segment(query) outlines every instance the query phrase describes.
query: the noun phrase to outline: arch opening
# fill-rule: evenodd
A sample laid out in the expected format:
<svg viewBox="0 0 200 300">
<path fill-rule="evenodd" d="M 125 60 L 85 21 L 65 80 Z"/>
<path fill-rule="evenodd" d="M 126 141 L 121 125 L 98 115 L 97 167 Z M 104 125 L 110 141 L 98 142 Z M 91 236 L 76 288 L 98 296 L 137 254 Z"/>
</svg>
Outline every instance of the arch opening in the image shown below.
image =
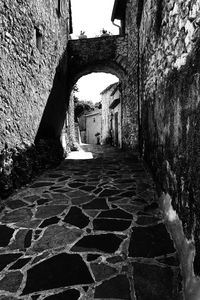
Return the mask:
<svg viewBox="0 0 200 300">
<path fill-rule="evenodd" d="M 69 104 L 66 114 L 66 119 L 63 127 L 61 139 L 62 141 L 63 147 L 66 147 L 66 140 L 67 138 L 71 150 L 79 150 L 79 145 L 88 144 L 94 144 L 98 145 L 105 144 L 112 144 L 110 145 L 121 147 L 122 143 L 122 125 L 121 100 L 120 77 L 107 72 L 90 72 L 86 69 L 84 73 L 90 73 L 79 78 L 74 84 L 71 90 Z"/>
</svg>

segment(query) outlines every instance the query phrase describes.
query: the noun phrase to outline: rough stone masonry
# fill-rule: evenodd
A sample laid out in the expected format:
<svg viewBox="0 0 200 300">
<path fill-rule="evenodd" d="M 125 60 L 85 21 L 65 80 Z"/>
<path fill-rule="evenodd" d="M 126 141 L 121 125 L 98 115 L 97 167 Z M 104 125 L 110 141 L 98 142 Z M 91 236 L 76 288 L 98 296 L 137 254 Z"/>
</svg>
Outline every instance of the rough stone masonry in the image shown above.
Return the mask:
<svg viewBox="0 0 200 300">
<path fill-rule="evenodd" d="M 64 50 L 69 36 L 70 28 L 70 4 L 68 0 L 64 1 L 58 5 L 59 1 L 49 0 L 51 1 L 39 0 L 34 1 L 12 0 L 2 0 L 0 3 L 1 26 L 0 37 L 0 55 L 1 59 L 0 90 L 0 155 L 0 188 L 2 197 L 6 196 L 9 191 L 30 179 L 33 173 L 38 171 L 37 163 L 41 165 L 41 161 L 37 162 L 38 151 L 34 146 L 34 141 L 48 99 L 51 91 L 54 78 L 59 61 Z M 48 164 L 47 160 L 44 164 Z"/>
</svg>

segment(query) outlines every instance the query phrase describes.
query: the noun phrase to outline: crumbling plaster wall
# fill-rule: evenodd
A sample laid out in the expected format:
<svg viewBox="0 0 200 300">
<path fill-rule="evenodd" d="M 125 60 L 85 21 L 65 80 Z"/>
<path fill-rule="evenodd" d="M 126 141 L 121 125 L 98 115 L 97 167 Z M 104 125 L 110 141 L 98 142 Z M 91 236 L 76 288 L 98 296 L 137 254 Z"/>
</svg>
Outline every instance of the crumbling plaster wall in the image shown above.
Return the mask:
<svg viewBox="0 0 200 300">
<path fill-rule="evenodd" d="M 1 121 L 0 126 L 0 150 L 4 147 L 5 141 L 11 148 L 25 141 L 33 143 L 49 94 L 51 90 L 56 68 L 67 42 L 67 33 L 68 5 L 68 1 L 62 1 L 62 10 L 60 18 L 57 13 L 57 1 L 51 0 L 47 1 L 43 0 L 32 0 L 28 1 L 22 0 L 2 0 L 0 3 L 1 25 L 0 40 L 1 57 L 0 64 L 1 71 L 0 76 L 1 83 L 0 88 L 0 95 L 1 99 L 0 108 L 0 117 Z M 42 43 L 41 50 L 36 47 L 36 30 L 41 35 Z"/>
<path fill-rule="evenodd" d="M 191 239 L 194 234 L 196 250 L 194 265 L 195 273 L 200 274 L 200 179 L 200 60 L 200 2 L 196 0 L 163 1 L 159 0 L 145 0 L 141 21 L 139 25 L 140 53 L 140 98 L 142 109 L 143 155 L 150 165 L 160 183 L 162 190 L 169 192 L 173 199 L 173 205 L 182 220 L 186 236 Z"/>
</svg>

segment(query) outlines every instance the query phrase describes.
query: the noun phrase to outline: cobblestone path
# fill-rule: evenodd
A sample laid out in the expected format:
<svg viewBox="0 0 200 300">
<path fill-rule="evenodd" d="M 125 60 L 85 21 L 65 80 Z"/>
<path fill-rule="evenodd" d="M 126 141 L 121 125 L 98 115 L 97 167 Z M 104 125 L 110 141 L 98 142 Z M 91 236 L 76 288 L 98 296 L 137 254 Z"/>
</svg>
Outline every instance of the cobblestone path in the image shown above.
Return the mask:
<svg viewBox="0 0 200 300">
<path fill-rule="evenodd" d="M 167 300 L 178 299 L 178 284 L 180 280 L 178 259 L 171 239 L 163 223 L 162 216 L 158 208 L 153 183 L 141 162 L 136 155 L 132 155 L 110 147 L 96 146 L 92 148 L 94 159 L 88 160 L 65 160 L 58 168 L 46 172 L 28 186 L 18 191 L 5 201 L 0 216 L 0 300 L 12 300 L 16 299 L 39 300 L 43 299 L 62 300 L 94 299 L 149 300 Z"/>
</svg>

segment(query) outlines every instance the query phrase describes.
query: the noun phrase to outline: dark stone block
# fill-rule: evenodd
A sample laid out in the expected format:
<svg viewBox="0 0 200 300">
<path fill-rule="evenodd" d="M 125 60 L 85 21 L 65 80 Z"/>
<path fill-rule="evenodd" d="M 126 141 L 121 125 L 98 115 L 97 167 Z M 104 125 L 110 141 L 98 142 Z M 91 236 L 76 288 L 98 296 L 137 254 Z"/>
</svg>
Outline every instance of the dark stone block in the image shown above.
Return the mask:
<svg viewBox="0 0 200 300">
<path fill-rule="evenodd" d="M 41 295 L 34 295 L 30 298 L 33 300 L 37 300 L 40 296 Z"/>
<path fill-rule="evenodd" d="M 131 184 L 135 184 L 136 181 L 133 179 L 127 179 L 129 178 L 125 179 L 117 180 L 117 183 L 122 183 L 120 184 L 126 183 Z"/>
<path fill-rule="evenodd" d="M 35 195 L 30 195 L 32 196 L 25 196 L 24 199 L 29 202 L 31 203 L 35 202 L 35 201 L 40 199 L 40 197 Z"/>
<path fill-rule="evenodd" d="M 59 177 L 58 182 L 66 181 L 71 178 L 69 177 L 71 176 L 64 176 L 60 178 Z"/>
<path fill-rule="evenodd" d="M 132 221 L 133 216 L 130 214 L 121 209 L 117 208 L 119 209 L 114 209 L 101 212 L 98 216 L 98 218 L 110 218 L 127 219 L 131 219 Z"/>
<path fill-rule="evenodd" d="M 89 224 L 90 220 L 85 214 L 83 214 L 82 210 L 80 208 L 76 207 L 71 207 L 71 208 L 67 215 L 64 219 L 63 221 L 70 224 L 74 225 L 80 228 L 84 228 L 85 227 Z"/>
<path fill-rule="evenodd" d="M 57 174 L 59 173 L 55 174 L 57 173 L 51 173 L 53 174 L 48 174 L 48 177 L 51 178 L 55 178 L 56 179 L 62 177 L 62 174 Z"/>
<path fill-rule="evenodd" d="M 42 228 L 46 227 L 50 225 L 57 224 L 60 220 L 60 218 L 56 217 L 51 217 L 53 218 L 49 218 L 45 220 L 41 223 L 39 227 Z"/>
<path fill-rule="evenodd" d="M 86 195 L 84 196 L 73 198 L 71 200 L 72 204 L 75 205 L 82 205 L 91 201 L 94 199 L 94 196 L 90 195 Z"/>
<path fill-rule="evenodd" d="M 88 254 L 87 256 L 87 260 L 88 262 L 93 261 L 100 257 L 100 255 L 98 254 Z"/>
<path fill-rule="evenodd" d="M 17 300 L 19 299 L 11 296 L 0 296 L 0 300 Z"/>
<path fill-rule="evenodd" d="M 119 256 L 112 256 L 114 257 L 110 257 L 106 259 L 107 261 L 108 262 L 112 264 L 114 264 L 124 261 L 123 257 Z"/>
<path fill-rule="evenodd" d="M 132 257 L 147 257 L 149 258 L 176 252 L 172 241 L 168 233 L 164 224 L 158 224 L 158 225 L 147 227 L 137 227 L 132 229 L 132 233 L 129 248 L 129 256 Z"/>
<path fill-rule="evenodd" d="M 116 275 L 117 271 L 115 268 L 111 267 L 110 266 L 103 263 L 91 263 L 90 266 L 92 271 L 95 278 L 95 281 L 99 281 L 104 280 L 107 278 L 112 277 L 110 276 Z"/>
<path fill-rule="evenodd" d="M 109 207 L 108 206 L 105 198 L 97 198 L 92 201 L 88 203 L 83 205 L 82 208 L 85 209 L 109 209 Z"/>
<path fill-rule="evenodd" d="M 122 193 L 119 195 L 122 197 L 131 197 L 136 195 L 136 191 L 127 191 Z"/>
<path fill-rule="evenodd" d="M 147 216 L 141 216 L 141 218 L 140 216 L 136 222 L 138 225 L 144 225 L 142 226 L 154 224 L 159 222 L 161 220 L 155 217 Z"/>
<path fill-rule="evenodd" d="M 81 190 L 89 192 L 94 190 L 96 187 L 97 186 L 83 186 L 79 188 L 81 189 Z"/>
<path fill-rule="evenodd" d="M 69 286 L 81 284 L 90 284 L 94 282 L 88 269 L 86 265 L 80 256 L 76 254 L 70 254 L 62 253 L 48 259 L 36 265 L 32 268 L 28 270 L 27 274 L 27 278 L 26 285 L 23 291 L 23 295 L 29 294 L 34 292 L 41 291 Z"/>
<path fill-rule="evenodd" d="M 93 226 L 94 230 L 116 231 L 123 231 L 127 229 L 131 226 L 131 221 L 124 220 L 110 219 L 95 219 L 93 222 Z"/>
<path fill-rule="evenodd" d="M 122 239 L 113 234 L 102 234 L 100 235 L 95 235 L 85 236 L 80 240 L 72 247 L 71 251 L 84 252 L 100 252 L 113 253 L 117 250 L 118 250 L 120 243 L 121 245 Z"/>
<path fill-rule="evenodd" d="M 95 194 L 99 194 L 102 190 L 102 188 L 98 188 L 94 190 L 93 193 Z"/>
<path fill-rule="evenodd" d="M 98 195 L 101 197 L 105 197 L 115 195 L 120 193 L 120 191 L 119 190 L 111 189 L 105 189 Z"/>
<path fill-rule="evenodd" d="M 31 185 L 30 188 L 34 188 L 41 187 L 50 186 L 54 185 L 54 182 L 50 182 L 46 181 L 42 182 L 41 180 L 41 182 L 37 182 Z"/>
<path fill-rule="evenodd" d="M 10 240 L 11 239 L 14 232 L 14 229 L 12 229 L 4 225 L 0 225 L 0 247 L 5 247 L 9 244 Z"/>
<path fill-rule="evenodd" d="M 38 205 L 42 205 L 49 202 L 50 200 L 51 199 L 41 198 L 43 199 L 39 199 L 37 202 Z"/>
<path fill-rule="evenodd" d="M 171 257 L 166 257 L 158 259 L 157 260 L 161 263 L 171 266 L 179 266 L 179 263 L 178 256 L 173 256 Z"/>
<path fill-rule="evenodd" d="M 177 295 L 173 292 L 174 284 L 174 275 L 172 270 L 168 267 L 162 267 L 154 265 L 150 265 L 141 263 L 133 263 L 134 273 L 134 285 L 137 299 L 148 300 L 174 300 L 178 299 Z"/>
<path fill-rule="evenodd" d="M 149 205 L 147 205 L 144 209 L 145 212 L 151 212 L 159 208 L 158 203 L 154 202 Z"/>
<path fill-rule="evenodd" d="M 4 269 L 6 266 L 12 262 L 13 262 L 19 258 L 19 257 L 23 255 L 20 253 L 18 254 L 4 254 L 0 255 L 0 271 Z"/>
<path fill-rule="evenodd" d="M 52 300 L 78 300 L 80 296 L 80 292 L 78 290 L 74 289 L 69 289 L 71 290 L 68 290 L 64 292 L 57 294 L 51 295 L 53 296 L 49 296 L 45 298 L 43 299 L 46 300 L 44 299 Z"/>
<path fill-rule="evenodd" d="M 124 275 L 119 275 L 109 280 L 105 281 L 100 285 L 96 287 L 95 292 L 94 298 L 96 299 L 99 298 L 105 299 L 109 298 L 116 299 L 131 300 L 130 293 L 130 289 L 129 282 L 126 276 Z"/>
<path fill-rule="evenodd" d="M 6 203 L 6 207 L 7 206 L 12 209 L 14 209 L 22 207 L 28 205 L 26 203 L 20 200 L 11 200 L 13 201 L 9 201 Z"/>
<path fill-rule="evenodd" d="M 24 243 L 24 247 L 27 248 L 29 248 L 31 246 L 32 238 L 32 230 L 29 230 L 25 237 Z"/>
<path fill-rule="evenodd" d="M 16 263 L 15 263 L 8 269 L 12 270 L 15 270 L 20 269 L 28 263 L 31 259 L 31 257 L 27 258 L 22 258 L 17 260 Z"/>
<path fill-rule="evenodd" d="M 73 183 L 68 183 L 68 186 L 72 188 L 78 188 L 84 186 L 84 183 L 78 182 L 71 182 Z"/>
</svg>

